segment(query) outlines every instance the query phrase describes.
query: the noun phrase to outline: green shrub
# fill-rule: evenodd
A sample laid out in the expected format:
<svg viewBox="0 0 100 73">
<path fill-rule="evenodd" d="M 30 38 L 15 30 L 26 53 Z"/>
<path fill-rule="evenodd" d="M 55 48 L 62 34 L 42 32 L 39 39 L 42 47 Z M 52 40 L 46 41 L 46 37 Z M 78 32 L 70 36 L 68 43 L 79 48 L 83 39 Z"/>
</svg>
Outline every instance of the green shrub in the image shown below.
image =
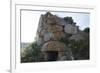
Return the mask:
<svg viewBox="0 0 100 73">
<path fill-rule="evenodd" d="M 44 60 L 43 57 L 43 55 L 40 50 L 40 46 L 37 45 L 35 41 L 34 43 L 32 43 L 26 48 L 25 48 L 24 52 L 24 56 L 21 56 L 21 62 L 40 62 Z"/>
<path fill-rule="evenodd" d="M 71 50 L 75 60 L 85 59 L 89 59 L 89 38 L 88 38 L 84 40 L 77 41 L 73 40 L 69 40 L 69 36 L 72 36 L 70 35 L 68 36 L 67 34 L 65 38 L 62 38 L 58 41 L 65 43 L 67 47 L 71 48 Z"/>
</svg>

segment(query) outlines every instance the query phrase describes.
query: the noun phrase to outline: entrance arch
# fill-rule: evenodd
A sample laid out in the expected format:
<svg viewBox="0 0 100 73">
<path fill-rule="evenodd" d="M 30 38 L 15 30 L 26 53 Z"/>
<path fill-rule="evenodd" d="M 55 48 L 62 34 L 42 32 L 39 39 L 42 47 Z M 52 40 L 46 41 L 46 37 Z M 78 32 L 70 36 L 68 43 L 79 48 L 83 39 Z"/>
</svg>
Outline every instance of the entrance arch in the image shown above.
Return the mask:
<svg viewBox="0 0 100 73">
<path fill-rule="evenodd" d="M 48 61 L 56 61 L 60 59 L 63 55 L 64 53 L 64 49 L 66 48 L 65 44 L 58 41 L 50 41 L 48 42 L 43 45 L 41 50 L 44 55 L 45 60 Z"/>
</svg>

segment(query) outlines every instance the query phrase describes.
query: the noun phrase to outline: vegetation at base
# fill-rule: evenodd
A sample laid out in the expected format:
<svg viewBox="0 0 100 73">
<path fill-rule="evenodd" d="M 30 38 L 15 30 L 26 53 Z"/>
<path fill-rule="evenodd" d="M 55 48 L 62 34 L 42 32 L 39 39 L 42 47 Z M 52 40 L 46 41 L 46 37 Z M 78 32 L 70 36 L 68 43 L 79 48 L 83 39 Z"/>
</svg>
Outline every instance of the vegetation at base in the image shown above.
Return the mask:
<svg viewBox="0 0 100 73">
<path fill-rule="evenodd" d="M 40 51 L 40 46 L 37 45 L 35 41 L 34 43 L 30 44 L 27 48 L 23 49 L 23 51 L 21 53 L 21 60 L 22 64 L 24 62 L 40 62 L 44 60 L 43 57 L 43 55 Z"/>
<path fill-rule="evenodd" d="M 88 39 L 86 40 L 74 41 L 75 40 L 70 41 L 71 46 L 68 46 L 71 48 L 73 55 L 76 60 L 82 60 L 80 59 L 86 60 L 84 59 L 89 59 L 89 43 Z"/>
<path fill-rule="evenodd" d="M 73 55 L 75 60 L 85 60 L 89 59 L 89 52 L 90 50 L 89 47 L 90 49 L 89 44 L 89 38 L 87 38 L 84 40 L 77 41 L 73 40 L 69 40 L 69 37 L 73 35 L 69 34 L 66 34 L 66 37 L 64 38 L 62 38 L 58 41 L 65 43 L 67 47 L 71 49 Z M 43 57 L 45 56 L 40 52 L 41 46 L 38 46 L 36 42 L 32 42 L 34 43 L 31 43 L 28 47 L 24 49 L 25 48 L 21 49 L 21 61 L 22 63 L 31 62 L 41 62 L 45 61 Z M 88 34 L 89 34 L 89 28 L 87 28 L 82 31 Z"/>
<path fill-rule="evenodd" d="M 73 40 L 69 40 L 68 37 L 72 35 L 70 34 L 66 34 L 66 37 L 64 38 L 62 38 L 58 41 L 65 43 L 67 47 L 71 49 L 73 55 L 75 60 L 84 60 L 89 59 L 89 49 L 90 51 L 89 47 L 90 49 L 89 44 L 89 37 L 83 40 L 77 41 Z M 86 28 L 82 31 L 88 34 L 89 36 L 89 28 Z"/>
</svg>

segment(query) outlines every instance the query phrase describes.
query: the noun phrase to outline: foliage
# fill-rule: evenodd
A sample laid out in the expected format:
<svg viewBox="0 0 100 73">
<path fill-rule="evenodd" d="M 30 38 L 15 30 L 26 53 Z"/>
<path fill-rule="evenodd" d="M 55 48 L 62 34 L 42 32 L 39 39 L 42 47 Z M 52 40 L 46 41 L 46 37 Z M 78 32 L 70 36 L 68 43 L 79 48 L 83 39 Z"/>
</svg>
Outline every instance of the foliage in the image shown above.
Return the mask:
<svg viewBox="0 0 100 73">
<path fill-rule="evenodd" d="M 70 47 L 73 53 L 74 57 L 76 60 L 83 59 L 89 59 L 89 44 L 88 39 L 86 40 L 74 41 L 75 40 L 70 41 L 71 45 Z"/>
<path fill-rule="evenodd" d="M 21 62 L 39 62 L 43 61 L 43 56 L 41 52 L 40 51 L 40 46 L 37 45 L 35 41 L 34 43 L 30 44 L 27 48 L 25 48 L 24 52 L 24 56 L 21 56 Z"/>
<path fill-rule="evenodd" d="M 90 29 L 88 27 L 83 30 L 83 31 L 87 33 L 91 32 L 90 31 Z"/>
<path fill-rule="evenodd" d="M 58 41 L 65 43 L 68 47 L 69 41 L 69 37 L 73 35 L 71 34 L 65 34 L 65 37 L 64 38 L 60 38 L 60 40 Z"/>
<path fill-rule="evenodd" d="M 65 38 L 62 38 L 58 41 L 65 43 L 67 47 L 71 48 L 71 50 L 73 54 L 75 60 L 79 60 L 84 59 L 82 60 L 86 59 L 89 59 L 89 38 L 87 38 L 83 40 L 77 41 L 73 40 L 69 40 L 69 38 L 67 37 L 69 37 L 67 33 Z M 70 34 L 70 36 L 71 36 L 71 35 Z"/>
</svg>

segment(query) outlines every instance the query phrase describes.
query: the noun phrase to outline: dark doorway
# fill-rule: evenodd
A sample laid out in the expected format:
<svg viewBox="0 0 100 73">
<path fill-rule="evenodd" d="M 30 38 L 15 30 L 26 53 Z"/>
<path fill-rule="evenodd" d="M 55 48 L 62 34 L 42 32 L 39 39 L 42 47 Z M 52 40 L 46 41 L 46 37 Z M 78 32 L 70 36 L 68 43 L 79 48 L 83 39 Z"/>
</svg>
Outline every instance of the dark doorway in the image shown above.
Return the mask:
<svg viewBox="0 0 100 73">
<path fill-rule="evenodd" d="M 58 52 L 56 51 L 48 51 L 47 54 L 47 60 L 50 61 L 56 61 L 58 57 Z"/>
</svg>

